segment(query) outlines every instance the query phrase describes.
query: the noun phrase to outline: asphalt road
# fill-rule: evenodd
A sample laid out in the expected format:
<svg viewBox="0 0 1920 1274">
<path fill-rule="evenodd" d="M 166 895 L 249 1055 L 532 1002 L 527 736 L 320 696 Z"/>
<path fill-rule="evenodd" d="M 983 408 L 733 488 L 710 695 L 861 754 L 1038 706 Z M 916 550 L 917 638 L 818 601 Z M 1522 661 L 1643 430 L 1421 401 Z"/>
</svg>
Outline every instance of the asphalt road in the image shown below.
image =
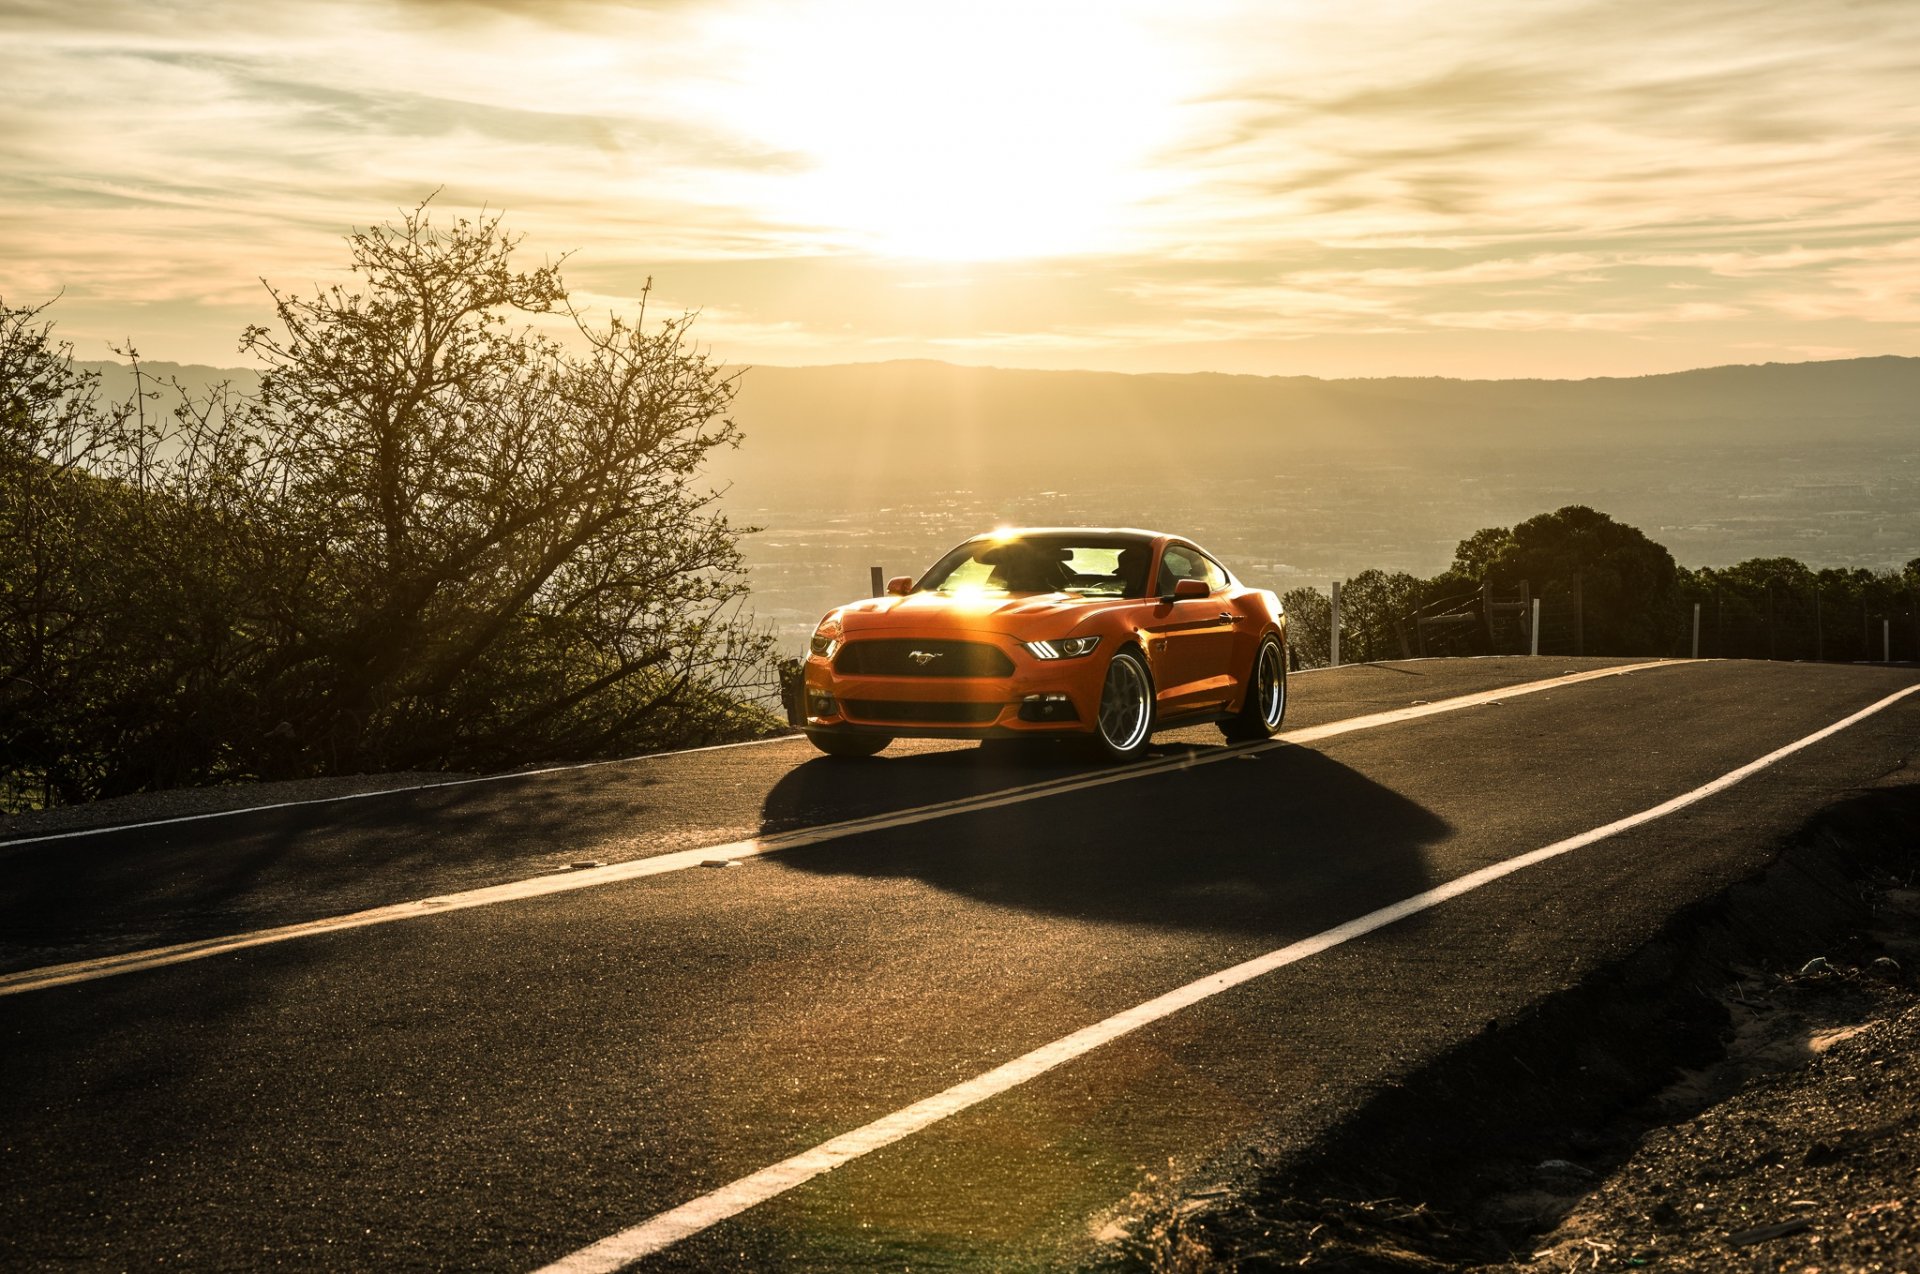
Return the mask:
<svg viewBox="0 0 1920 1274">
<path fill-rule="evenodd" d="M 1182 985 L 1482 868 L 1658 805 L 1915 683 L 1912 669 L 1705 662 L 1655 667 L 1293 745 L 1226 754 L 1210 730 L 1163 737 L 1159 764 L 1120 777 L 1077 760 L 1014 760 L 943 744 L 905 745 L 870 762 L 819 761 L 797 740 L 0 848 L 0 970 L 14 972 L 522 880 L 587 860 L 618 863 L 1057 780 L 1064 791 L 803 842 L 720 869 L 697 868 L 309 937 L 0 998 L 0 1267 L 532 1269 Z M 1807 812 L 1905 763 L 1920 736 L 1915 694 L 1695 805 L 1557 857 L 1197 1003 L 666 1248 L 646 1268 L 1005 1268 L 1072 1264 L 1135 1191 L 1249 1144 L 1285 1155 L 1434 1054 L 1631 949 L 1677 909 L 1750 872 Z M 1536 680 L 1606 661 L 1504 659 L 1371 665 L 1295 677 L 1289 730 Z"/>
</svg>

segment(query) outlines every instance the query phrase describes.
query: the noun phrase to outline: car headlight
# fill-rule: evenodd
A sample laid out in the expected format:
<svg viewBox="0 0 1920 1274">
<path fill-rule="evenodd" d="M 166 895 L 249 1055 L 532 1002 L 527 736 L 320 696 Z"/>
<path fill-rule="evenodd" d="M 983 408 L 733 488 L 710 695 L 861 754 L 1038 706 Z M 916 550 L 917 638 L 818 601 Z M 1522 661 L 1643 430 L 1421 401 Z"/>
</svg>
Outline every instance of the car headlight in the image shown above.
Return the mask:
<svg viewBox="0 0 1920 1274">
<path fill-rule="evenodd" d="M 830 660 L 841 645 L 842 629 L 838 620 L 830 617 L 821 622 L 810 640 L 810 653 Z"/>
<path fill-rule="evenodd" d="M 1050 641 L 1024 642 L 1022 646 L 1037 658 L 1047 660 L 1081 657 L 1091 653 L 1100 642 L 1100 636 L 1083 636 Z"/>
</svg>

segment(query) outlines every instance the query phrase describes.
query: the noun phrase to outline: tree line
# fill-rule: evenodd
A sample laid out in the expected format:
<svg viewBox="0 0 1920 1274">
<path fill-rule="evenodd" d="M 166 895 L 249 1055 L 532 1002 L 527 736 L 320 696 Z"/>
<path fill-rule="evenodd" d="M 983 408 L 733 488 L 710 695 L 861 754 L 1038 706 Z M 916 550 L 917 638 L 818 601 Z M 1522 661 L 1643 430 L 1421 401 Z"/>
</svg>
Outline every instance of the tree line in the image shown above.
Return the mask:
<svg viewBox="0 0 1920 1274">
<path fill-rule="evenodd" d="M 0 307 L 0 812 L 185 785 L 371 771 L 508 768 L 731 738 L 773 728 L 760 702 L 772 679 L 770 637 L 746 620 L 738 537 L 699 474 L 711 451 L 741 442 L 729 412 L 736 382 L 689 342 L 691 315 L 648 321 L 646 309 L 594 323 L 572 304 L 557 261 L 522 270 L 498 216 L 435 223 L 426 206 L 347 239 L 353 281 L 297 295 L 270 290 L 274 323 L 246 329 L 240 343 L 263 368 L 256 393 L 158 386 L 138 371 L 131 401 L 107 402 L 38 305 Z M 1513 626 L 1418 623 L 1523 584 L 1544 603 L 1543 653 L 1686 654 L 1700 603 L 1703 654 L 1785 658 L 1920 658 L 1920 558 L 1899 571 L 1817 570 L 1785 557 L 1689 571 L 1638 529 L 1573 506 L 1461 540 L 1451 566 L 1432 579 L 1368 569 L 1342 587 L 1342 659 L 1365 662 L 1415 652 L 1463 654 L 1518 648 Z M 1284 596 L 1298 666 L 1328 661 L 1330 598 L 1311 588 Z"/>
<path fill-rule="evenodd" d="M 264 370 L 258 392 L 244 397 L 224 386 L 196 396 L 140 376 L 131 402 L 107 402 L 38 306 L 0 306 L 0 799 L 14 810 L 189 784 L 381 770 L 502 768 L 743 736 L 772 724 L 753 702 L 769 672 L 770 638 L 745 619 L 738 536 L 699 477 L 704 458 L 741 440 L 728 411 L 736 383 L 689 342 L 690 315 L 649 322 L 646 310 L 593 322 L 572 304 L 557 261 L 522 270 L 498 216 L 435 223 L 425 203 L 399 220 L 349 236 L 352 282 L 292 295 L 270 290 L 274 323 L 247 329 L 240 342 Z"/>
<path fill-rule="evenodd" d="M 1642 531 L 1585 506 L 1568 506 L 1506 528 L 1485 528 L 1460 541 L 1448 569 L 1431 578 L 1369 568 L 1341 583 L 1341 655 L 1343 663 L 1393 659 L 1420 653 L 1439 655 L 1525 653 L 1529 640 L 1516 599 L 1524 593 L 1541 601 L 1541 652 L 1555 654 L 1674 656 L 1691 654 L 1698 605 L 1700 654 L 1712 657 L 1847 660 L 1920 659 L 1920 557 L 1898 570 L 1817 569 L 1788 557 L 1756 558 L 1727 567 L 1686 568 Z M 1330 658 L 1331 595 L 1315 588 L 1298 588 L 1283 596 L 1296 667 L 1323 666 Z M 1506 620 L 1489 622 L 1483 611 L 1488 595 L 1513 604 Z M 1435 623 L 1434 616 L 1471 616 L 1477 623 Z"/>
</svg>

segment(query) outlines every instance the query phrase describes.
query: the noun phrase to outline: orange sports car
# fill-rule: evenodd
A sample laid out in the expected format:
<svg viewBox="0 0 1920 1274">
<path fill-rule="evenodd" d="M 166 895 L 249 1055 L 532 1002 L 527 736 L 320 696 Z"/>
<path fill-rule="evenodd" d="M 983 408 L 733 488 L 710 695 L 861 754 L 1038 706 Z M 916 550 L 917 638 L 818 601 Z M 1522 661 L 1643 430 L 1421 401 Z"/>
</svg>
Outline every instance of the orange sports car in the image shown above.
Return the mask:
<svg viewBox="0 0 1920 1274">
<path fill-rule="evenodd" d="M 850 603 L 827 614 L 813 634 L 804 670 L 804 730 L 815 745 L 832 756 L 872 756 L 896 737 L 1011 738 L 1085 736 L 1116 760 L 1142 755 L 1154 729 L 1215 721 L 1230 740 L 1262 739 L 1277 731 L 1286 709 L 1286 619 L 1275 593 L 1243 586 L 1212 556 L 1185 538 L 1134 529 L 1047 528 L 998 531 L 970 539 L 946 554 L 917 581 L 903 575 L 888 582 L 886 596 Z"/>
</svg>

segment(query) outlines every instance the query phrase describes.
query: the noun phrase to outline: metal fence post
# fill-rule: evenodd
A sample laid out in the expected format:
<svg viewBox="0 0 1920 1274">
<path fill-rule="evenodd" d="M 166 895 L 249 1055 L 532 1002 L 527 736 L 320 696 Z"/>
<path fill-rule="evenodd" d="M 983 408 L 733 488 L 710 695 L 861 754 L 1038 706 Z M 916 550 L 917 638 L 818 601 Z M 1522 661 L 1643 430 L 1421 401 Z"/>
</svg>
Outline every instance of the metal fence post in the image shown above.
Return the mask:
<svg viewBox="0 0 1920 1274">
<path fill-rule="evenodd" d="M 883 596 L 885 589 L 885 584 L 882 567 L 878 565 L 870 566 L 870 574 L 871 596 L 876 597 Z"/>
<path fill-rule="evenodd" d="M 1331 596 L 1329 642 L 1330 653 L 1329 667 L 1338 667 L 1340 663 L 1340 584 L 1338 580 L 1331 582 Z"/>
<path fill-rule="evenodd" d="M 1537 657 L 1539 653 L 1539 639 L 1541 600 L 1538 596 L 1531 600 L 1530 645 L 1530 654 Z"/>
<path fill-rule="evenodd" d="M 1701 604 L 1696 601 L 1692 607 L 1692 630 L 1691 655 L 1692 659 L 1699 659 L 1700 653 Z"/>
</svg>

